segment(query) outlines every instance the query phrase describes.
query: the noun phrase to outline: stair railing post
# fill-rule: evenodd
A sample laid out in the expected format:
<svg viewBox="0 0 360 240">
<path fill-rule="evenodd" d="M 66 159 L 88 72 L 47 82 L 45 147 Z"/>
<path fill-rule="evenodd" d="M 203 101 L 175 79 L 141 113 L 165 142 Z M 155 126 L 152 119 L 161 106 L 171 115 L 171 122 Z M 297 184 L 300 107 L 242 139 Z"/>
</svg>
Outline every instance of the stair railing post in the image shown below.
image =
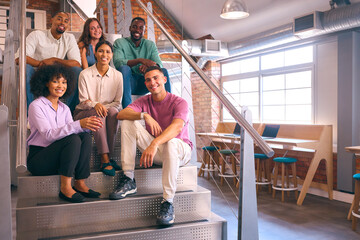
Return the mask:
<svg viewBox="0 0 360 240">
<path fill-rule="evenodd" d="M 12 225 L 11 202 L 11 195 L 10 168 L 10 163 L 9 140 L 8 112 L 8 108 L 4 105 L 0 105 L 0 158 L 1 162 L 0 173 L 1 178 L 0 185 L 0 190 L 1 194 L 0 201 L 0 235 L 2 239 L 12 239 Z"/>
<path fill-rule="evenodd" d="M 249 134 L 242 127 L 241 130 L 240 155 L 239 185 L 239 197 L 238 220 L 238 239 L 248 239 L 257 240 L 259 239 L 258 228 L 257 200 L 256 192 L 255 173 L 254 150 L 254 144 L 253 140 Z M 241 112 L 241 113 L 249 124 L 252 124 L 252 116 L 251 111 L 247 107 L 243 106 Z M 244 197 L 244 193 L 246 193 L 246 197 Z"/>
</svg>

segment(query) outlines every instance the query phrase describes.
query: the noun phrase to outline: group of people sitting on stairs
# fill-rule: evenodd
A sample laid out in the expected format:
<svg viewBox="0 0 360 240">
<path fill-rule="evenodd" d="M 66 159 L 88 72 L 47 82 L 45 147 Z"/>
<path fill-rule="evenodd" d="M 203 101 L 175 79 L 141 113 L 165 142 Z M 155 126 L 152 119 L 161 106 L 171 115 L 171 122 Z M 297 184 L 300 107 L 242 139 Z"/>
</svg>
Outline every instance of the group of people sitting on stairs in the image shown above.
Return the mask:
<svg viewBox="0 0 360 240">
<path fill-rule="evenodd" d="M 156 164 L 162 165 L 163 198 L 157 218 L 157 223 L 161 225 L 172 225 L 175 217 L 173 204 L 179 167 L 188 163 L 191 157 L 192 144 L 189 139 L 188 126 L 189 119 L 187 101 L 171 93 L 170 83 L 167 70 L 163 68 L 155 44 L 151 41 L 144 39 L 145 21 L 140 16 L 133 19 L 129 28 L 131 37 L 117 39 L 113 45 L 105 39 L 102 26 L 96 18 L 88 19 L 85 23 L 83 32 L 77 45 L 74 35 L 65 32 L 71 20 L 67 12 L 57 12 L 51 19 L 51 29 L 44 31 L 32 31 L 26 39 L 26 81 L 28 112 L 28 121 L 31 133 L 27 140 L 29 151 L 27 159 L 28 169 L 32 175 L 40 176 L 59 174 L 61 183 L 59 197 L 70 202 L 82 202 L 89 198 L 99 198 L 101 194 L 87 187 L 85 181 L 90 175 L 90 159 L 92 144 L 91 131 L 94 137 L 98 153 L 101 157 L 101 170 L 105 175 L 115 176 L 115 170 L 121 170 L 119 184 L 108 197 L 113 200 L 121 199 L 137 192 L 136 182 L 134 176 L 136 147 L 141 150 L 140 166 L 146 168 Z M 114 149 L 114 144 L 119 122 L 121 119 L 121 168 L 110 157 Z M 131 95 L 143 95 L 149 92 L 151 93 L 141 97 L 132 103 Z M 145 120 L 146 129 L 137 120 Z M 116 69 L 109 65 L 112 58 Z"/>
</svg>

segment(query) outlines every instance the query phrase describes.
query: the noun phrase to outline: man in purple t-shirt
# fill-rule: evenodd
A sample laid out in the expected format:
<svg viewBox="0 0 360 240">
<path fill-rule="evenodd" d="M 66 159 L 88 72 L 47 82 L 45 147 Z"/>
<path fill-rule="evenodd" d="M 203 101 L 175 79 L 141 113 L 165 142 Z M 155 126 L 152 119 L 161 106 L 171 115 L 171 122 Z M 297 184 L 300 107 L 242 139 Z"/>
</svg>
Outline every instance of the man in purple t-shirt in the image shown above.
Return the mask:
<svg viewBox="0 0 360 240">
<path fill-rule="evenodd" d="M 134 175 L 136 148 L 137 147 L 143 152 L 140 161 L 140 165 L 146 168 L 151 167 L 153 163 L 162 165 L 163 200 L 161 204 L 159 213 L 157 215 L 157 223 L 160 225 L 173 225 L 175 216 L 174 217 L 173 201 L 176 189 L 176 184 L 179 167 L 185 165 L 190 161 L 191 155 L 192 144 L 189 138 L 188 127 L 189 119 L 187 102 L 183 99 L 166 91 L 164 86 L 167 80 L 162 71 L 158 66 L 150 66 L 145 73 L 145 85 L 151 94 L 143 96 L 118 113 L 117 118 L 123 120 L 121 128 L 121 157 L 122 167 L 124 174 L 119 181 L 119 184 L 114 192 L 109 195 L 110 199 L 122 199 L 128 195 L 135 194 L 137 191 Z M 144 119 L 146 124 L 146 130 L 141 124 L 138 120 Z"/>
</svg>

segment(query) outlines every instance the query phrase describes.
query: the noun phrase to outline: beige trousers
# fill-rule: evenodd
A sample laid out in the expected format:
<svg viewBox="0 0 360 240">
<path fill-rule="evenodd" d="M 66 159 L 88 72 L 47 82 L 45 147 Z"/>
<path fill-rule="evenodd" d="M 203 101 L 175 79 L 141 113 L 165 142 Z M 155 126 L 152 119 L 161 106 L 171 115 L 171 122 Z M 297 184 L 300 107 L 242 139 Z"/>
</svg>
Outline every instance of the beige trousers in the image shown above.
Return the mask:
<svg viewBox="0 0 360 240">
<path fill-rule="evenodd" d="M 171 200 L 174 198 L 176 190 L 176 185 L 179 167 L 189 163 L 191 156 L 191 149 L 189 145 L 180 139 L 174 138 L 159 146 L 158 150 L 154 158 L 154 163 L 158 165 L 162 165 L 162 174 L 163 196 L 165 200 Z M 150 144 L 154 138 L 141 124 L 139 121 L 122 120 L 121 129 L 121 158 L 122 168 L 124 172 L 129 171 L 133 171 L 135 167 L 136 148 L 137 146 L 142 153 Z"/>
</svg>

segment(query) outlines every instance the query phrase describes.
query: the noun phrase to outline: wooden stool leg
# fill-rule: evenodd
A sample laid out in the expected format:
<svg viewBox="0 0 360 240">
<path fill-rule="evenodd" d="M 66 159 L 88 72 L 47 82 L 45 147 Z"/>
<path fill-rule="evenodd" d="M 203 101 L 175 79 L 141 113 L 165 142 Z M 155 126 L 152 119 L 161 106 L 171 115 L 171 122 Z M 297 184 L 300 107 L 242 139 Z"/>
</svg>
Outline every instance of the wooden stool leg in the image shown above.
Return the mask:
<svg viewBox="0 0 360 240">
<path fill-rule="evenodd" d="M 205 168 L 206 164 L 206 157 L 207 153 L 206 155 L 206 150 L 203 150 L 203 157 L 201 166 L 199 170 L 198 175 L 199 177 L 204 176 L 204 172 L 203 169 Z"/>
<path fill-rule="evenodd" d="M 286 174 L 286 182 L 287 188 L 290 188 L 290 181 L 289 172 L 289 168 L 288 164 L 285 164 L 286 172 L 285 170 Z M 287 195 L 289 198 L 290 194 L 290 191 L 287 191 Z"/>
<path fill-rule="evenodd" d="M 359 210 L 360 194 L 360 180 L 356 180 L 355 183 L 355 188 L 354 205 L 352 211 L 357 214 L 359 214 Z M 355 231 L 356 231 L 357 217 L 353 216 L 352 217 L 352 230 Z"/>
<path fill-rule="evenodd" d="M 281 177 L 281 187 L 284 188 L 285 184 L 285 164 L 283 163 L 281 163 L 281 172 L 282 170 Z M 283 190 L 281 191 L 282 193 L 281 201 L 284 202 L 284 192 Z"/>
<path fill-rule="evenodd" d="M 212 150 L 211 153 L 209 157 L 209 160 L 211 164 L 212 168 L 211 167 L 212 171 L 213 178 L 215 178 L 215 174 L 216 170 L 215 166 L 214 153 Z"/>
<path fill-rule="evenodd" d="M 292 163 L 292 172 L 293 178 L 294 188 L 297 188 L 297 180 L 296 167 L 296 163 L 294 163 L 296 162 Z M 298 190 L 295 190 L 295 197 L 297 201 L 298 198 Z"/>
<path fill-rule="evenodd" d="M 256 181 L 259 183 L 260 181 L 260 159 L 256 159 Z M 259 184 L 256 184 L 256 193 L 258 193 L 259 185 Z"/>
<path fill-rule="evenodd" d="M 274 173 L 273 186 L 275 187 L 277 186 L 278 170 L 278 164 L 280 163 L 276 162 L 275 163 L 274 169 Z M 273 189 L 273 198 L 275 198 L 276 191 L 277 190 Z"/>
<path fill-rule="evenodd" d="M 225 173 L 225 165 L 226 157 L 222 156 L 220 160 L 221 162 L 221 174 L 224 175 Z M 221 176 L 220 184 L 223 185 L 224 179 L 224 178 L 225 177 Z"/>
<path fill-rule="evenodd" d="M 263 181 L 266 182 L 266 174 L 265 165 L 265 161 L 264 159 L 260 161 L 260 168 L 261 166 L 260 171 L 260 181 L 263 182 Z M 261 185 L 261 187 L 260 190 L 262 187 Z"/>
<path fill-rule="evenodd" d="M 267 174 L 266 178 L 269 182 L 270 184 L 268 186 L 268 190 L 270 194 L 271 192 L 271 170 L 269 169 L 271 169 L 270 165 L 271 167 L 271 163 L 270 159 L 266 159 L 265 161 L 266 167 L 266 174 Z"/>
<path fill-rule="evenodd" d="M 355 197 L 354 197 L 350 208 L 348 213 L 347 220 L 352 220 L 352 210 L 354 206 Z"/>
<path fill-rule="evenodd" d="M 211 155 L 207 154 L 207 159 L 206 157 L 207 161 L 206 159 L 207 167 L 207 180 L 211 179 L 210 178 L 210 173 L 211 175 L 210 171 L 211 173 L 210 169 L 211 170 L 210 156 Z"/>
<path fill-rule="evenodd" d="M 230 158 L 231 161 L 233 174 L 236 176 L 233 178 L 234 184 L 236 187 L 237 180 L 236 175 L 237 177 L 236 162 L 235 156 L 231 155 Z"/>
</svg>

